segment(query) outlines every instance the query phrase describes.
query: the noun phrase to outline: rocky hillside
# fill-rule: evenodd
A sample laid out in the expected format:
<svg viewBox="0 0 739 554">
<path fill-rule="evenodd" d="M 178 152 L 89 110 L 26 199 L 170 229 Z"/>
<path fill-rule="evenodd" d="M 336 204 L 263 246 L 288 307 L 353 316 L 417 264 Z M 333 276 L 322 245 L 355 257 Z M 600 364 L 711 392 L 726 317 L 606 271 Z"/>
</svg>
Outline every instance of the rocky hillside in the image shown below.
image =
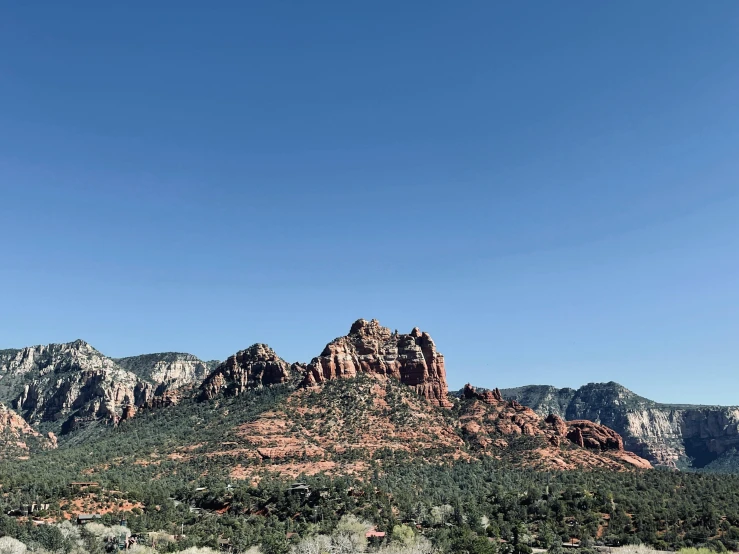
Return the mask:
<svg viewBox="0 0 739 554">
<path fill-rule="evenodd" d="M 218 365 L 203 382 L 200 387 L 200 398 L 204 400 L 213 398 L 218 395 L 237 396 L 249 390 L 296 381 L 300 376 L 304 368 L 295 364 L 291 365 L 282 359 L 268 346 L 264 344 L 257 343 L 231 356 L 224 362 Z"/>
<path fill-rule="evenodd" d="M 545 419 L 529 408 L 515 401 L 505 401 L 499 390 L 478 392 L 469 383 L 463 390 L 459 405 L 456 409 L 464 437 L 474 447 L 499 456 L 511 446 L 511 440 L 520 437 L 531 437 L 539 440 L 535 448 L 530 448 L 518 453 L 521 465 L 544 469 L 549 468 L 564 469 L 604 467 L 619 469 L 625 465 L 646 469 L 650 468 L 651 464 L 633 453 L 626 451 L 621 437 L 613 430 L 593 422 L 584 420 L 566 421 L 552 413 Z"/>
<path fill-rule="evenodd" d="M 196 451 L 185 445 L 180 455 L 191 459 L 199 452 L 210 457 L 236 458 L 240 461 L 233 474 L 252 478 L 267 465 L 271 471 L 294 475 L 324 470 L 357 473 L 378 455 L 395 457 L 398 453 L 427 460 L 447 461 L 493 456 L 523 467 L 549 468 L 604 467 L 614 469 L 651 467 L 647 461 L 625 451 L 620 436 L 608 428 L 588 422 L 546 421 L 529 408 L 502 399 L 499 393 L 478 394 L 470 385 L 462 399 L 452 403 L 448 394 L 443 355 L 437 351 L 432 337 L 416 328 L 408 334 L 392 332 L 375 321 L 357 320 L 346 335 L 331 342 L 306 366 L 287 363 L 265 344 L 256 344 L 234 355 L 217 367 L 200 387 L 200 401 L 240 396 L 275 385 L 291 392 L 284 401 L 259 416 L 255 421 L 243 424 L 227 444 L 206 439 Z"/>
<path fill-rule="evenodd" d="M 367 372 L 356 376 L 329 380 L 319 386 L 298 388 L 286 383 L 249 389 L 238 395 L 221 394 L 206 401 L 185 400 L 165 410 L 145 411 L 120 425 L 116 440 L 129 430 L 146 439 L 125 461 L 120 458 L 120 449 L 111 449 L 110 459 L 105 457 L 84 469 L 84 474 L 101 479 L 118 464 L 136 468 L 145 476 L 186 470 L 194 475 L 226 473 L 232 481 L 246 480 L 257 483 L 269 475 L 292 479 L 324 472 L 334 476 L 356 476 L 365 479 L 388 466 L 428 463 L 450 465 L 457 461 L 471 462 L 494 458 L 509 467 L 545 469 L 604 468 L 616 471 L 650 467 L 648 462 L 624 451 L 617 433 L 589 422 L 547 422 L 528 408 L 499 399 L 492 404 L 475 396 L 454 401 L 449 409 L 439 409 L 409 387 L 396 380 Z"/>
<path fill-rule="evenodd" d="M 164 391 L 191 385 L 198 385 L 219 365 L 219 361 L 202 361 L 192 354 L 168 352 L 164 353 L 149 354 L 113 359 L 118 365 L 136 375 L 142 380 L 157 385 L 159 395 Z"/>
<path fill-rule="evenodd" d="M 57 448 L 56 436 L 51 432 L 43 436 L 31 427 L 25 420 L 12 410 L 0 403 L 0 459 L 9 459 L 26 457 L 32 452 L 40 450 Z"/>
<path fill-rule="evenodd" d="M 623 436 L 625 448 L 659 465 L 682 468 L 690 467 L 701 468 L 720 461 L 723 456 L 733 456 L 733 450 L 739 448 L 739 407 L 700 406 L 661 404 L 642 397 L 614 382 L 595 384 L 591 383 L 576 390 L 535 385 L 501 390 L 504 397 L 524 404 L 543 416 L 553 413 L 565 419 L 586 419 L 608 426 Z"/>
<path fill-rule="evenodd" d="M 288 474 L 297 467 L 345 467 L 345 461 L 396 453 L 441 461 L 495 457 L 523 467 L 550 468 L 602 467 L 617 469 L 625 467 L 649 468 L 648 462 L 624 450 L 622 438 L 603 425 L 583 420 L 567 422 L 560 418 L 544 418 L 519 403 L 504 400 L 498 391 L 479 394 L 471 385 L 457 401 L 448 395 L 444 358 L 429 335 L 415 327 L 407 334 L 390 331 L 376 320 L 359 320 L 353 323 L 348 334 L 332 341 L 308 364 L 289 364 L 265 344 L 257 343 L 233 355 L 215 367 L 188 354 L 164 353 L 117 359 L 108 358 L 83 341 L 34 347 L 0 353 L 0 401 L 7 402 L 31 425 L 68 434 L 100 421 L 116 425 L 154 413 L 177 414 L 189 422 L 199 413 L 214 417 L 219 426 L 230 420 L 240 429 L 194 436 L 191 422 L 183 427 L 188 432 L 177 440 L 185 460 L 199 452 L 210 457 L 235 457 L 242 468 L 269 460 L 270 465 L 286 464 Z M 266 408 L 256 420 L 244 421 L 227 409 L 215 417 L 210 410 L 220 411 L 226 398 L 248 403 L 254 398 L 269 399 L 273 387 L 285 398 Z M 83 441 L 95 434 L 77 433 L 70 440 Z"/>
<path fill-rule="evenodd" d="M 13 350 L 0 351 L 0 401 L 11 407 L 32 425 L 44 424 L 64 434 L 94 422 L 118 423 L 120 419 L 133 416 L 139 406 L 160 404 L 178 388 L 188 384 L 199 383 L 212 366 L 188 354 L 155 354 L 114 360 L 104 355 L 81 339 L 70 343 L 42 345 Z"/>
<path fill-rule="evenodd" d="M 136 375 L 127 371 L 83 341 L 78 340 L 71 343 L 43 345 L 25 348 L 4 357 L 0 362 L 0 401 L 8 403 L 28 421 L 33 424 L 44 422 L 63 422 L 63 430 L 71 429 L 81 423 L 98 419 L 117 420 L 124 406 L 141 400 L 148 392 Z"/>
</svg>

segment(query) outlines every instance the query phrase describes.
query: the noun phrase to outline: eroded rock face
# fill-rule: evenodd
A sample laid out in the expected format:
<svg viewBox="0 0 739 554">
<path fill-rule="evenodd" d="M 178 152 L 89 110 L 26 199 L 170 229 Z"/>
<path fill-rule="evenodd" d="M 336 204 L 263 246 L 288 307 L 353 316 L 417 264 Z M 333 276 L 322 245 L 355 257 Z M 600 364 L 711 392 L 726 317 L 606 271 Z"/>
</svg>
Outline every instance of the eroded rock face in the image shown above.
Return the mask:
<svg viewBox="0 0 739 554">
<path fill-rule="evenodd" d="M 0 400 L 10 400 L 12 406 L 30 423 L 70 420 L 69 425 L 74 428 L 77 423 L 98 419 L 117 420 L 126 404 L 136 403 L 136 393 L 137 377 L 124 369 L 83 341 L 79 340 L 71 343 L 44 345 L 20 349 L 13 356 L 0 360 L 0 386 L 5 397 Z"/>
<path fill-rule="evenodd" d="M 625 448 L 659 465 L 671 467 L 681 467 L 685 466 L 702 467 L 734 448 L 739 448 L 739 407 L 699 406 L 661 404 L 640 396 L 615 382 L 587 384 L 579 389 L 558 389 L 546 386 L 530 386 L 504 390 L 503 395 L 507 398 L 515 399 L 531 407 L 541 415 L 552 413 L 570 420 L 589 420 L 609 427 L 622 436 Z"/>
<path fill-rule="evenodd" d="M 8 409 L 5 405 L 0 404 L 0 431 L 10 433 L 18 437 L 22 435 L 39 436 L 37 432 L 29 426 L 27 422 L 12 410 Z"/>
<path fill-rule="evenodd" d="M 8 403 L 32 425 L 42 422 L 58 422 L 63 434 L 95 422 L 102 422 L 116 424 L 123 418 L 132 418 L 140 406 L 168 403 L 166 399 L 173 394 L 178 395 L 183 384 L 198 378 L 208 365 L 189 354 L 154 354 L 121 359 L 122 363 L 136 370 L 138 374 L 123 367 L 116 361 L 100 353 L 86 342 L 79 340 L 71 343 L 43 345 L 8 351 L 0 351 L 0 400 Z"/>
<path fill-rule="evenodd" d="M 145 409 L 152 410 L 170 407 L 178 404 L 182 400 L 181 389 L 177 389 L 172 391 L 167 391 L 161 395 L 155 396 L 145 402 L 139 409 Z M 191 391 L 187 390 L 183 392 L 189 393 Z"/>
<path fill-rule="evenodd" d="M 555 434 L 560 437 L 564 437 L 568 434 L 568 429 L 567 425 L 563 419 L 558 416 L 554 414 L 550 414 L 545 420 L 546 423 L 550 425 Z"/>
<path fill-rule="evenodd" d="M 233 355 L 215 369 L 206 379 L 200 387 L 200 399 L 210 399 L 220 394 L 231 396 L 237 396 L 248 390 L 284 383 L 294 380 L 297 368 L 292 367 L 282 359 L 267 345 L 258 343 Z"/>
<path fill-rule="evenodd" d="M 476 390 L 473 386 L 468 383 L 465 386 L 463 390 L 463 397 L 467 399 L 477 399 L 490 404 L 494 404 L 503 401 L 500 390 L 497 388 L 493 390 L 487 390 L 481 393 Z"/>
<path fill-rule="evenodd" d="M 46 449 L 57 448 L 56 438 L 53 433 L 43 436 L 35 430 L 18 414 L 4 405 L 0 403 L 0 459 L 5 458 L 13 458 L 26 455 L 32 449 Z"/>
<path fill-rule="evenodd" d="M 149 354 L 115 359 L 116 364 L 133 373 L 146 382 L 152 383 L 155 387 L 155 394 L 161 394 L 165 391 L 192 385 L 200 385 L 205 378 L 218 366 L 219 362 L 211 361 L 205 362 L 190 354 L 182 353 L 166 352 L 168 353 Z"/>
<path fill-rule="evenodd" d="M 515 401 L 506 401 L 502 399 L 498 390 L 481 393 L 469 384 L 464 387 L 462 395 L 464 399 L 480 401 L 463 405 L 460 416 L 462 427 L 471 443 L 485 449 L 495 445 L 496 435 L 543 437 L 553 450 L 546 451 L 548 456 L 559 459 L 562 454 L 558 448 L 568 442 L 591 452 L 592 455 L 580 455 L 581 460 L 588 467 L 612 467 L 613 462 L 619 464 L 625 463 L 638 468 L 650 468 L 649 462 L 630 452 L 625 451 L 620 435 L 611 429 L 593 422 L 580 420 L 567 422 L 554 413 L 544 419 L 531 409 Z"/>
<path fill-rule="evenodd" d="M 129 404 L 124 407 L 121 417 L 121 421 L 132 419 L 136 415 L 137 411 L 136 406 Z"/>
<path fill-rule="evenodd" d="M 580 420 L 567 422 L 568 431 L 567 438 L 582 447 L 598 450 L 609 450 L 624 451 L 623 441 L 620 435 L 608 427 L 590 421 Z"/>
<path fill-rule="evenodd" d="M 452 406 L 447 397 L 448 390 L 443 355 L 437 351 L 434 343 L 429 334 L 415 328 L 408 334 L 395 333 L 384 327 L 376 320 L 368 321 L 361 318 L 353 324 L 348 335 L 336 339 L 327 345 L 319 357 L 314 358 L 308 366 L 306 376 L 303 382 L 303 386 L 314 386 L 332 379 L 353 377 L 360 373 L 365 373 L 394 378 L 407 385 L 435 405 L 445 407 Z"/>
</svg>

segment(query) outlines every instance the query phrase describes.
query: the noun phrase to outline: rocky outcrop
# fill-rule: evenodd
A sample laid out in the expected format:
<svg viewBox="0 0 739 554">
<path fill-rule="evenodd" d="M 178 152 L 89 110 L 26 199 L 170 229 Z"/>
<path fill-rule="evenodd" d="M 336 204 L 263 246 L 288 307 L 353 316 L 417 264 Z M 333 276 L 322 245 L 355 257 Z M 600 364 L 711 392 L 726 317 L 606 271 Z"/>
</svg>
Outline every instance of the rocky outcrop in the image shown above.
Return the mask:
<svg viewBox="0 0 739 554">
<path fill-rule="evenodd" d="M 625 450 L 621 437 L 613 430 L 590 421 L 579 420 L 567 422 L 554 413 L 544 419 L 531 409 L 515 401 L 507 401 L 503 399 L 499 390 L 479 392 L 467 383 L 462 392 L 462 398 L 466 400 L 475 400 L 480 402 L 465 403 L 461 407 L 460 420 L 464 431 L 471 443 L 485 449 L 496 445 L 496 435 L 541 437 L 551 447 L 556 448 L 569 443 L 592 453 L 587 455 L 581 454 L 591 467 L 610 467 L 614 463 L 619 465 L 623 463 L 640 468 L 650 468 L 649 462 Z M 559 450 L 548 451 L 543 448 L 551 457 L 563 456 Z"/>
<path fill-rule="evenodd" d="M 198 386 L 221 362 L 213 361 L 205 362 L 190 354 L 168 352 L 164 353 L 150 354 L 114 359 L 118 365 L 134 374 L 142 380 L 155 385 L 155 394 L 160 395 L 165 391 L 192 385 Z"/>
<path fill-rule="evenodd" d="M 353 377 L 359 374 L 364 373 L 395 379 L 407 385 L 435 405 L 445 407 L 452 406 L 447 397 L 447 386 L 443 355 L 437 351 L 434 342 L 428 334 L 415 328 L 408 334 L 400 334 L 380 325 L 377 320 L 368 321 L 361 318 L 353 324 L 348 335 L 336 339 L 327 345 L 319 357 L 314 358 L 308 366 L 303 385 L 308 387 L 318 385 L 332 379 Z"/>
<path fill-rule="evenodd" d="M 16 350 L 0 350 L 0 401 L 9 404 L 32 425 L 43 422 L 57 423 L 63 434 L 99 421 L 116 424 L 122 419 L 129 419 L 137 413 L 139 407 L 165 406 L 174 404 L 196 384 L 200 384 L 215 362 L 204 362 L 189 354 L 170 353 L 136 356 L 114 360 L 104 355 L 85 342 L 78 340 L 71 343 L 42 345 Z"/>
<path fill-rule="evenodd" d="M 43 436 L 35 430 L 17 413 L 0 403 L 0 459 L 15 458 L 25 456 L 32 450 L 56 448 L 57 444 L 56 436 L 52 433 Z"/>
<path fill-rule="evenodd" d="M 567 438 L 579 446 L 596 450 L 609 450 L 624 451 L 623 441 L 620 435 L 608 427 L 603 426 L 590 421 L 578 420 L 566 422 L 568 430 Z"/>
<path fill-rule="evenodd" d="M 545 420 L 545 423 L 547 423 L 555 433 L 556 436 L 561 437 L 566 437 L 568 433 L 568 428 L 566 422 L 560 417 L 554 414 L 549 414 Z M 559 441 L 556 442 L 559 444 Z"/>
<path fill-rule="evenodd" d="M 220 394 L 231 396 L 237 396 L 251 389 L 256 389 L 266 386 L 285 383 L 295 380 L 298 371 L 297 367 L 293 367 L 282 359 L 268 345 L 257 343 L 244 350 L 240 351 L 218 366 L 205 380 L 200 387 L 200 392 L 199 396 L 201 400 L 210 399 Z"/>
<path fill-rule="evenodd" d="M 131 404 L 127 404 L 129 405 L 124 406 L 120 420 L 125 421 L 131 419 L 136 415 L 137 411 L 137 407 Z"/>
<path fill-rule="evenodd" d="M 83 341 L 79 340 L 68 344 L 53 344 L 24 348 L 0 361 L 0 401 L 9 402 L 29 423 L 48 422 L 63 422 L 68 429 L 77 427 L 79 423 L 101 419 L 116 421 L 120 417 L 123 406 L 137 402 L 136 393 L 137 377 L 124 369 Z"/>
<path fill-rule="evenodd" d="M 482 392 L 478 392 L 477 389 L 468 383 L 465 386 L 463 390 L 463 397 L 466 399 L 477 399 L 489 404 L 493 404 L 504 401 L 503 400 L 499 389 L 489 390 L 485 390 Z"/>
<path fill-rule="evenodd" d="M 637 395 L 616 382 L 589 384 L 578 389 L 560 389 L 544 386 L 532 386 L 502 390 L 504 398 L 515 399 L 543 415 L 550 412 L 571 420 L 584 419 L 596 422 L 615 430 L 623 439 L 625 448 L 634 452 L 656 464 L 671 467 L 704 467 L 739 447 L 739 407 L 715 407 L 661 404 Z"/>
</svg>

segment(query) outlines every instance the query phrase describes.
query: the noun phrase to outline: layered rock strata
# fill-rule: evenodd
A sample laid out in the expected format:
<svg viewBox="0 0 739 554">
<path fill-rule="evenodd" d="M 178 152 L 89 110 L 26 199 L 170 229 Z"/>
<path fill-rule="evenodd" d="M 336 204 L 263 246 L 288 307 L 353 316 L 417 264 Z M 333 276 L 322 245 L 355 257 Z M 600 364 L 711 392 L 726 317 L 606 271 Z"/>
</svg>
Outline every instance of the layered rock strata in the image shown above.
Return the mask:
<svg viewBox="0 0 739 554">
<path fill-rule="evenodd" d="M 150 354 L 113 359 L 117 364 L 128 371 L 132 372 L 144 381 L 155 385 L 157 394 L 161 394 L 165 391 L 192 385 L 199 386 L 203 381 L 220 363 L 213 361 L 205 362 L 190 354 L 182 353 L 167 352 L 167 353 Z"/>
<path fill-rule="evenodd" d="M 671 467 L 704 467 L 723 455 L 729 455 L 735 449 L 739 449 L 739 407 L 703 406 L 663 404 L 641 397 L 616 382 L 588 384 L 576 390 L 568 388 L 560 389 L 547 386 L 531 386 L 502 390 L 503 396 L 529 406 L 541 415 L 552 413 L 570 420 L 588 420 L 605 425 L 617 432 L 623 439 L 625 448 L 634 452 L 656 464 Z"/>
<path fill-rule="evenodd" d="M 462 397 L 466 400 L 477 400 L 481 402 L 462 406 L 460 418 L 463 430 L 471 442 L 485 448 L 492 446 L 502 446 L 501 439 L 495 439 L 496 435 L 509 436 L 519 435 L 544 438 L 554 448 L 569 443 L 597 454 L 603 454 L 638 468 L 650 468 L 649 462 L 632 453 L 625 450 L 621 437 L 613 430 L 589 421 L 582 420 L 567 422 L 555 414 L 550 414 L 545 420 L 531 409 L 515 401 L 505 401 L 498 390 L 479 392 L 469 384 L 463 388 Z M 489 406 L 483 408 L 480 404 Z"/>
<path fill-rule="evenodd" d="M 412 388 L 420 395 L 436 406 L 447 407 L 452 406 L 447 397 L 448 390 L 443 355 L 436 350 L 435 344 L 430 335 L 415 328 L 408 334 L 401 334 L 381 326 L 377 320 L 368 321 L 361 318 L 352 325 L 348 335 L 336 339 L 328 344 L 320 355 L 312 360 L 307 369 L 306 375 L 303 381 L 303 386 L 315 386 L 332 379 L 353 377 L 361 373 L 365 373 L 396 379 Z"/>
<path fill-rule="evenodd" d="M 231 396 L 237 396 L 248 390 L 260 388 L 266 386 L 285 383 L 295 380 L 296 375 L 301 369 L 297 366 L 292 366 L 282 359 L 266 344 L 257 343 L 244 350 L 238 352 L 230 357 L 216 368 L 205 380 L 200 387 L 199 399 L 210 399 L 220 394 Z"/>
</svg>

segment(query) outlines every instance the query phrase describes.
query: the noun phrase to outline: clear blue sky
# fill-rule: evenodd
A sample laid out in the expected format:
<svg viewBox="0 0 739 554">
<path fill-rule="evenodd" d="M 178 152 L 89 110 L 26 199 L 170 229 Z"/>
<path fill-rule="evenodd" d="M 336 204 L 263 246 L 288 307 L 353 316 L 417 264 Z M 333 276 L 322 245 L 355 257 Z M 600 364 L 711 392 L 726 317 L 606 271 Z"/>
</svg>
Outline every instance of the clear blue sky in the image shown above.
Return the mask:
<svg viewBox="0 0 739 554">
<path fill-rule="evenodd" d="M 308 360 L 361 316 L 407 332 L 416 325 L 430 332 L 447 359 L 450 385 L 513 386 L 540 382 L 564 387 L 613 379 L 654 400 L 739 404 L 739 2 L 699 2 L 604 2 L 89 2 L 5 3 L 0 10 L 0 347 L 84 339 L 112 357 L 172 349 L 220 359 L 257 341 L 269 343 L 287 360 Z"/>
</svg>

